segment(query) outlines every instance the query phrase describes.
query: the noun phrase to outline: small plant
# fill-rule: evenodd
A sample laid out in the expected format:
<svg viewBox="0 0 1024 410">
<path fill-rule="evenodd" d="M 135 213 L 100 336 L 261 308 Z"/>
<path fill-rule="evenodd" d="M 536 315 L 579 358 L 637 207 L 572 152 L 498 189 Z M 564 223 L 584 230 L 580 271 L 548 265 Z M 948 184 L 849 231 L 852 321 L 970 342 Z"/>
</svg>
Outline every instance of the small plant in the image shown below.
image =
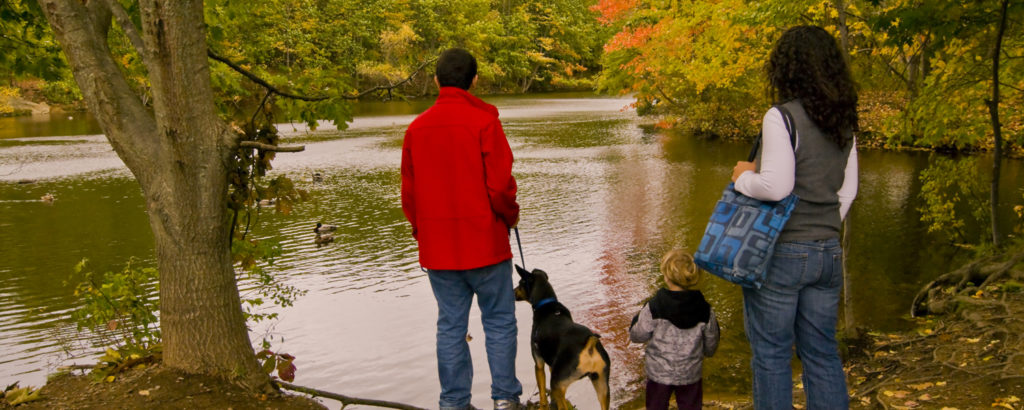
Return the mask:
<svg viewBox="0 0 1024 410">
<path fill-rule="evenodd" d="M 257 359 L 261 361 L 263 370 L 274 378 L 279 378 L 284 381 L 289 382 L 294 381 L 295 373 L 297 369 L 293 362 L 295 357 L 286 353 L 277 353 L 266 348 L 257 354 Z M 269 347 L 269 343 L 264 342 L 264 347 Z M 278 376 L 273 376 L 276 370 Z"/>
<path fill-rule="evenodd" d="M 156 268 L 140 268 L 137 261 L 132 257 L 122 271 L 99 274 L 88 272 L 84 273 L 85 279 L 76 285 L 74 294 L 82 299 L 83 305 L 71 314 L 79 330 L 89 328 L 100 337 L 100 346 L 109 346 L 90 374 L 97 381 L 113 381 L 116 374 L 128 369 L 144 366 L 148 363 L 159 360 L 161 348 L 160 343 L 161 339 L 157 315 L 158 309 L 158 274 Z M 84 259 L 74 267 L 75 274 L 82 274 L 88 261 Z"/>
<path fill-rule="evenodd" d="M 74 294 L 82 299 L 83 305 L 71 315 L 80 330 L 87 328 L 92 330 L 103 339 L 103 345 L 112 346 L 125 351 L 146 351 L 158 344 L 161 340 L 157 314 L 159 310 L 158 289 L 158 272 L 154 267 L 141 268 L 135 258 L 130 258 L 123 271 L 98 274 L 89 271 L 84 273 L 85 279 L 76 285 Z M 84 259 L 73 268 L 76 274 L 83 274 L 88 260 Z"/>
</svg>

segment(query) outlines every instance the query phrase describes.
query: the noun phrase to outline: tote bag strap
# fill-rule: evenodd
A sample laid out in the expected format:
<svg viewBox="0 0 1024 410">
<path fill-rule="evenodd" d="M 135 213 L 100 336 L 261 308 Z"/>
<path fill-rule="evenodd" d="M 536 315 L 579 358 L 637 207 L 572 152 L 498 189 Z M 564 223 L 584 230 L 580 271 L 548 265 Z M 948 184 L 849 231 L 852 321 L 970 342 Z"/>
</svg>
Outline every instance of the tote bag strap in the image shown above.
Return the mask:
<svg viewBox="0 0 1024 410">
<path fill-rule="evenodd" d="M 780 104 L 772 106 L 779 111 L 783 118 L 784 125 L 789 133 L 791 145 L 795 151 L 796 139 L 796 135 L 795 122 L 789 110 Z M 762 134 L 760 131 L 754 142 L 754 144 L 748 156 L 748 162 L 753 162 L 761 147 L 762 141 Z"/>
</svg>

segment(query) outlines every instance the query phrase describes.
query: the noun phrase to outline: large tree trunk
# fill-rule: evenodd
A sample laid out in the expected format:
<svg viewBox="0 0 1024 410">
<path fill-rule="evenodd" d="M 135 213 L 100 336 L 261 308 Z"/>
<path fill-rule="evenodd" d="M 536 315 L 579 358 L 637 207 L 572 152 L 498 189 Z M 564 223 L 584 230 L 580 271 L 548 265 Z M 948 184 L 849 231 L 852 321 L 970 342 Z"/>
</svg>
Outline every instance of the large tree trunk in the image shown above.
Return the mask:
<svg viewBox="0 0 1024 410">
<path fill-rule="evenodd" d="M 230 223 L 226 203 L 228 163 L 238 141 L 215 112 L 207 56 L 202 0 L 140 0 L 142 26 L 136 29 L 115 0 L 38 0 L 67 56 L 86 101 L 112 145 L 141 185 L 155 241 L 160 278 L 160 313 L 165 365 L 191 372 L 224 376 L 253 389 L 269 387 L 269 376 L 261 371 L 251 346 L 242 312 L 230 254 Z M 107 32 L 116 16 L 144 60 L 152 87 L 153 106 L 151 112 L 129 86 L 107 47 Z"/>
</svg>

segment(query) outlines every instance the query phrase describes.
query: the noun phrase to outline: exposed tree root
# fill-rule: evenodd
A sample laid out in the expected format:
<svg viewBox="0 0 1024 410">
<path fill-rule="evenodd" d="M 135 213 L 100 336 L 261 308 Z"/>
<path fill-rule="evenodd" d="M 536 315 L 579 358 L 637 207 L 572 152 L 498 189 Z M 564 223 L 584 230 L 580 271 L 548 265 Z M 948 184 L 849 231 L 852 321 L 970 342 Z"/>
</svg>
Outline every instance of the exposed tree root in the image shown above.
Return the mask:
<svg viewBox="0 0 1024 410">
<path fill-rule="evenodd" d="M 1008 279 L 1024 280 L 1024 270 L 1016 266 L 1024 260 L 1024 251 L 1019 251 L 1008 255 L 997 255 L 971 262 L 956 270 L 942 275 L 925 285 L 914 298 L 911 308 L 911 316 L 917 317 L 929 314 L 940 314 L 948 311 L 951 306 L 950 300 L 963 302 L 963 298 L 950 298 L 950 296 L 963 296 L 968 297 L 978 289 L 983 289 L 1000 280 Z"/>
</svg>

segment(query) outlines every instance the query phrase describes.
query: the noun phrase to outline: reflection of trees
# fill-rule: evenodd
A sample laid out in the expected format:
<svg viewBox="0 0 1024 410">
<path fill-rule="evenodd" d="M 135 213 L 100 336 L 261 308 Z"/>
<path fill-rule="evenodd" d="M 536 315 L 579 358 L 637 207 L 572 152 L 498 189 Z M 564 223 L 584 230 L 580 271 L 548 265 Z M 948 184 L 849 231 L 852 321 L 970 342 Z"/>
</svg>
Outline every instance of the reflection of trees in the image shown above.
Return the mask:
<svg viewBox="0 0 1024 410">
<path fill-rule="evenodd" d="M 956 159 L 940 156 L 933 156 L 931 164 L 921 172 L 920 179 L 923 184 L 919 195 L 923 202 L 918 208 L 921 213 L 921 221 L 927 224 L 929 233 L 938 235 L 947 242 L 961 246 L 970 246 L 986 242 L 992 238 L 990 234 L 991 227 L 986 225 L 991 216 L 991 210 L 987 202 L 989 191 L 979 174 L 980 162 L 978 157 L 967 157 Z"/>
<path fill-rule="evenodd" d="M 152 254 L 152 241 L 137 184 L 128 179 L 106 180 L 78 180 L 74 181 L 74 189 L 46 184 L 45 188 L 34 185 L 10 185 L 0 188 L 0 197 L 17 197 L 25 194 L 14 191 L 55 192 L 58 198 L 52 206 L 44 206 L 37 202 L 11 202 L 0 214 L 0 246 L 3 256 L 0 261 L 0 279 L 5 297 L 22 299 L 22 306 L 32 309 L 41 308 L 50 313 L 70 307 L 74 302 L 71 288 L 61 285 L 71 274 L 73 266 L 83 258 L 89 258 L 95 271 L 111 271 L 119 269 L 130 255 L 150 259 Z M 34 193 L 31 199 L 39 199 Z"/>
</svg>

